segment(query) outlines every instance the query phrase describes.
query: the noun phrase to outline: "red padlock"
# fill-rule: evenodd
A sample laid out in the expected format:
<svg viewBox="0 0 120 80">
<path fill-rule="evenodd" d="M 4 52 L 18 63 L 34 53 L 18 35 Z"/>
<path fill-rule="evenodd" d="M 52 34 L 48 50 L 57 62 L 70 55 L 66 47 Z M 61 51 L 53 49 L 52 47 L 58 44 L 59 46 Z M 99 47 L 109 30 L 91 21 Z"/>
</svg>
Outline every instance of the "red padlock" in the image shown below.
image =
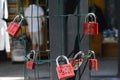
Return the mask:
<svg viewBox="0 0 120 80">
<path fill-rule="evenodd" d="M 89 70 L 92 71 L 98 71 L 98 61 L 95 57 L 95 55 L 94 51 L 89 50 L 89 53 L 93 55 L 94 58 L 90 59 L 89 60 Z"/>
<path fill-rule="evenodd" d="M 26 67 L 27 69 L 34 70 L 35 68 L 35 62 L 31 61 L 27 61 L 26 63 Z"/>
<path fill-rule="evenodd" d="M 78 70 L 81 65 L 82 65 L 83 61 L 82 57 L 83 58 L 84 57 L 84 53 L 82 51 L 78 51 L 80 52 L 76 53 L 75 57 L 74 55 L 74 60 L 71 60 L 70 63 L 74 69 L 74 70 Z M 80 55 L 82 56 L 78 59 L 75 59 Z"/>
<path fill-rule="evenodd" d="M 83 30 L 85 35 L 98 35 L 98 23 L 96 21 L 96 17 L 94 13 L 88 13 L 86 17 L 85 17 L 84 30 Z M 94 17 L 94 21 L 88 21 L 87 23 L 87 19 L 90 17 L 92 17 L 92 20 Z"/>
<path fill-rule="evenodd" d="M 56 63 L 57 65 L 56 69 L 59 80 L 61 80 L 69 78 L 75 76 L 74 70 L 72 66 L 69 62 L 69 61 L 66 56 L 62 55 L 60 57 L 59 55 L 56 59 Z M 60 58 L 64 58 L 66 60 L 67 64 L 65 64 L 59 65 L 58 62 L 59 57 Z"/>
<path fill-rule="evenodd" d="M 21 15 L 22 16 L 17 15 L 14 19 L 9 25 L 6 31 L 12 36 L 15 37 L 19 30 L 20 30 L 20 26 L 23 20 L 23 16 Z M 21 19 L 19 23 L 15 22 L 17 18 L 18 18 L 21 17 Z"/>
<path fill-rule="evenodd" d="M 36 63 L 35 65 L 36 54 L 34 50 L 30 50 L 32 51 L 27 55 L 28 59 L 30 59 L 30 60 L 26 62 L 26 68 L 32 70 L 36 69 L 35 68 Z M 33 54 L 33 59 L 30 58 L 31 54 Z"/>
</svg>

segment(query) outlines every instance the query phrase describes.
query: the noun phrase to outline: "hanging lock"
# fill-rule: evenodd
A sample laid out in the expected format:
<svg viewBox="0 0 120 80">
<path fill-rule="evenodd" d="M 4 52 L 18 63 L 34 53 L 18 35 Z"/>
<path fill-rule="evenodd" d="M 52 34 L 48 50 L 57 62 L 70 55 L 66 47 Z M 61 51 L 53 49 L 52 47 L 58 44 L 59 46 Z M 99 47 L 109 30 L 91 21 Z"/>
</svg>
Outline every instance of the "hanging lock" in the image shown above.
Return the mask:
<svg viewBox="0 0 120 80">
<path fill-rule="evenodd" d="M 57 65 L 56 69 L 59 80 L 61 80 L 69 78 L 75 76 L 74 70 L 72 66 L 69 62 L 68 58 L 66 56 L 62 55 L 60 57 L 59 55 L 56 59 L 56 65 Z M 59 57 L 60 58 L 64 58 L 66 60 L 67 64 L 65 64 L 59 65 L 58 62 Z"/>
<path fill-rule="evenodd" d="M 71 59 L 70 64 L 73 66 L 74 70 L 78 70 L 81 65 L 82 65 L 83 61 L 82 57 L 83 58 L 84 57 L 84 53 L 82 51 L 78 51 L 80 52 L 76 53 L 75 57 L 74 55 L 74 60 L 72 60 Z M 75 59 L 78 57 L 79 59 Z M 81 57 L 79 57 L 79 56 L 80 56 Z"/>
<path fill-rule="evenodd" d="M 29 61 L 26 62 L 26 68 L 31 70 L 35 69 L 35 67 L 36 63 L 35 65 L 36 54 L 35 50 L 31 50 L 29 54 L 27 56 L 29 60 Z M 33 53 L 33 59 L 30 58 Z"/>
<path fill-rule="evenodd" d="M 98 61 L 95 57 L 95 55 L 94 51 L 89 50 L 89 53 L 93 55 L 94 58 L 93 59 L 89 59 L 89 70 L 92 71 L 98 71 Z"/>
<path fill-rule="evenodd" d="M 96 21 L 96 15 L 93 13 L 88 13 L 85 18 L 84 29 L 84 34 L 87 35 L 98 35 L 98 23 Z M 88 19 L 89 19 L 90 16 L 93 20 L 94 19 L 93 21 L 89 21 Z M 88 20 L 88 22 L 86 21 Z"/>
<path fill-rule="evenodd" d="M 20 26 L 23 20 L 24 19 L 22 15 L 21 16 L 17 15 L 14 19 L 9 25 L 6 31 L 11 35 L 12 35 L 14 38 L 20 29 Z M 15 22 L 20 16 L 21 18 L 21 19 L 19 23 Z"/>
</svg>

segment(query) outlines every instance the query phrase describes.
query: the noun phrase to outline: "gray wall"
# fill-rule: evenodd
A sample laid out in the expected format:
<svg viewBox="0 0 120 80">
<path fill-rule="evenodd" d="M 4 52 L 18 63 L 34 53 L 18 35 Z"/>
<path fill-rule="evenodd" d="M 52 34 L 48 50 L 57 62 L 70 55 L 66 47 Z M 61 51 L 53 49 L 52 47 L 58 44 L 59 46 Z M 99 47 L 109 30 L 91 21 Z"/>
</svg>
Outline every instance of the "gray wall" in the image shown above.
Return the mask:
<svg viewBox="0 0 120 80">
<path fill-rule="evenodd" d="M 49 0 L 49 5 L 48 5 L 50 10 L 49 13 L 50 18 L 49 19 L 49 31 L 50 35 L 49 33 L 50 37 L 50 46 L 51 52 L 50 53 L 51 59 L 57 59 L 55 58 L 59 55 L 64 53 L 63 52 L 64 46 L 62 46 L 62 41 L 60 40 L 62 40 L 61 36 L 62 37 L 61 31 L 62 33 L 61 29 L 62 25 L 61 27 L 62 23 L 62 22 L 60 18 L 60 17 L 57 16 L 57 17 L 53 15 L 57 15 L 58 13 L 58 3 L 57 5 L 58 1 L 58 0 Z M 53 62 L 51 64 L 51 76 L 50 80 L 57 80 L 58 78 L 57 77 L 56 68 L 56 64 L 57 63 Z M 61 1 L 63 0 L 60 0 Z"/>
<path fill-rule="evenodd" d="M 63 21 L 63 17 L 62 17 L 53 16 L 58 14 L 58 0 L 49 0 L 49 5 L 48 5 L 50 10 L 49 13 L 50 18 L 49 19 L 49 29 L 50 35 L 49 33 L 50 37 L 50 47 L 51 51 L 50 53 L 51 59 L 56 59 L 57 56 L 63 54 L 67 54 L 64 52 L 66 52 L 64 48 L 64 46 L 67 46 L 66 50 L 67 49 L 69 50 L 67 50 L 68 52 L 66 53 L 70 53 L 73 50 L 75 38 L 77 34 L 77 17 L 73 16 L 75 17 L 71 16 L 73 17 L 68 17 L 68 26 L 67 30 L 68 28 L 67 36 L 68 40 L 67 41 L 67 45 L 65 45 L 64 40 Z M 80 5 L 80 13 L 85 14 L 88 12 L 88 1 L 86 0 L 81 0 Z M 51 79 L 49 80 L 58 80 L 56 73 L 55 67 L 56 69 L 56 64 L 57 63 L 53 62 L 51 64 Z M 89 36 L 85 37 L 83 42 L 81 44 L 81 50 L 83 51 L 87 51 L 89 48 L 89 37 L 87 37 Z M 89 80 L 89 74 L 88 67 L 87 67 L 81 80 Z M 83 29 L 84 17 L 86 16 L 82 15 L 80 21 L 80 30 L 81 34 L 83 33 Z M 62 13 L 62 9 L 63 11 L 62 6 L 63 0 L 60 0 L 61 4 L 60 3 L 61 8 L 60 6 L 61 10 L 61 15 Z M 76 14 L 76 11 L 75 12 Z"/>
</svg>

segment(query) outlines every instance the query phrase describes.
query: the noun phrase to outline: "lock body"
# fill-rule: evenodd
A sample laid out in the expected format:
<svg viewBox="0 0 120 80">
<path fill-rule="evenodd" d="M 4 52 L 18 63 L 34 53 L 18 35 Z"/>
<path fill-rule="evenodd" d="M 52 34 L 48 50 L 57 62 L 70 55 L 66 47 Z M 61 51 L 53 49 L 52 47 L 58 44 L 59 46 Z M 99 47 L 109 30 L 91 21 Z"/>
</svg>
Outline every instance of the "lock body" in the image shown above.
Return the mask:
<svg viewBox="0 0 120 80">
<path fill-rule="evenodd" d="M 56 63 L 57 65 L 56 69 L 59 80 L 61 80 L 69 78 L 75 76 L 74 70 L 67 57 L 63 55 L 60 55 L 62 56 L 58 56 L 56 59 Z M 65 59 L 67 63 L 65 64 L 63 64 L 59 65 L 58 60 L 60 58 L 64 58 Z"/>
<path fill-rule="evenodd" d="M 14 23 L 16 22 L 11 22 L 8 27 L 6 31 L 12 36 L 15 37 L 18 32 L 20 29 L 20 24 Z"/>
<path fill-rule="evenodd" d="M 98 35 L 98 23 L 96 22 L 87 22 L 85 23 L 84 24 L 84 34 L 87 35 Z"/>
<path fill-rule="evenodd" d="M 65 79 L 68 78 L 75 76 L 73 68 L 71 64 L 64 64 L 62 65 L 56 67 L 56 68 L 59 80 Z"/>
<path fill-rule="evenodd" d="M 89 70 L 94 71 L 98 71 L 98 60 L 96 59 L 89 59 Z"/>
<path fill-rule="evenodd" d="M 26 63 L 26 67 L 27 69 L 34 70 L 35 68 L 35 62 L 31 61 L 27 61 Z"/>
<path fill-rule="evenodd" d="M 83 59 L 74 59 L 76 60 L 71 60 L 70 63 L 74 69 L 74 70 L 78 70 L 81 65 L 82 65 L 83 61 Z"/>
</svg>

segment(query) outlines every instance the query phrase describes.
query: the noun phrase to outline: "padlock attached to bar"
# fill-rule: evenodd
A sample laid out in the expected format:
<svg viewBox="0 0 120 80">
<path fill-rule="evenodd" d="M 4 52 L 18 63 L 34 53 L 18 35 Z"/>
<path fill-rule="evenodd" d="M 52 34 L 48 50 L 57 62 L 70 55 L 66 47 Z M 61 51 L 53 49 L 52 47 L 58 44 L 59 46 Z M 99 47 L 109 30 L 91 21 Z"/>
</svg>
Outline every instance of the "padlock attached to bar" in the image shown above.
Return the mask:
<svg viewBox="0 0 120 80">
<path fill-rule="evenodd" d="M 89 50 L 89 54 L 94 56 L 92 57 L 94 58 L 90 58 L 89 61 L 89 70 L 92 71 L 98 71 L 98 60 L 96 59 L 94 51 Z"/>
<path fill-rule="evenodd" d="M 88 13 L 85 18 L 85 21 L 83 31 L 85 35 L 98 35 L 98 23 L 96 21 L 96 15 L 93 13 Z M 89 17 L 92 18 L 93 21 L 89 21 Z"/>
<path fill-rule="evenodd" d="M 11 21 L 6 31 L 12 36 L 15 37 L 20 29 L 21 24 L 23 20 L 24 19 L 22 15 L 21 16 L 17 15 L 12 22 Z M 18 23 L 15 21 L 18 19 L 20 19 L 20 22 Z"/>
<path fill-rule="evenodd" d="M 82 65 L 83 61 L 84 53 L 82 51 L 78 51 L 80 52 L 76 53 L 75 57 L 74 55 L 74 60 L 72 60 L 71 59 L 70 64 L 73 66 L 74 70 L 78 70 L 81 65 Z M 79 56 L 80 56 L 80 57 L 79 58 Z"/>
<path fill-rule="evenodd" d="M 57 65 L 56 69 L 59 80 L 61 80 L 73 77 L 74 76 L 75 76 L 74 70 L 72 66 L 69 62 L 68 58 L 66 56 L 62 55 L 60 56 L 59 55 L 56 59 L 56 65 Z M 60 57 L 61 59 L 62 58 L 66 60 L 67 64 L 63 64 L 59 65 L 58 61 Z"/>
<path fill-rule="evenodd" d="M 36 69 L 35 68 L 36 63 L 35 65 L 36 56 L 36 52 L 33 50 L 31 50 L 29 54 L 27 56 L 29 60 L 26 62 L 26 68 L 32 70 Z M 33 59 L 31 59 L 31 54 L 32 56 Z"/>
</svg>

